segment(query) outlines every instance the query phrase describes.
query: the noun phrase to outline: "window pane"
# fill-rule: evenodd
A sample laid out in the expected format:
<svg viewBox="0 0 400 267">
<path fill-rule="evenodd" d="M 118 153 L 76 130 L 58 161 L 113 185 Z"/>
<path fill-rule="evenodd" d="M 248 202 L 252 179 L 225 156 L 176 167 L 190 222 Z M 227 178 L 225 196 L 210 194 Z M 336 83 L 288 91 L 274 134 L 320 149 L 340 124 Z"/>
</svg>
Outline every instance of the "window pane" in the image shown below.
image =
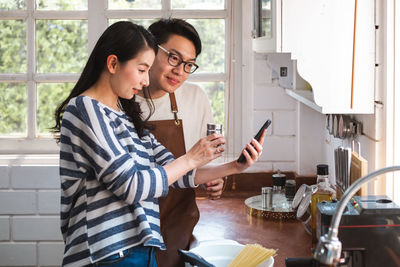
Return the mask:
<svg viewBox="0 0 400 267">
<path fill-rule="evenodd" d="M 202 51 L 197 60 L 196 59 L 196 63 L 200 66 L 196 73 L 203 72 L 225 72 L 225 19 L 191 19 L 186 20 L 195 27 L 199 34 L 202 42 Z"/>
<path fill-rule="evenodd" d="M 224 9 L 224 0 L 172 0 L 172 8 L 177 9 Z"/>
<path fill-rule="evenodd" d="M 26 26 L 25 21 L 21 20 L 0 20 L 0 38 L 1 42 L 0 49 L 0 73 L 26 73 L 27 69 L 27 63 L 26 56 L 27 58 L 26 39 Z"/>
<path fill-rule="evenodd" d="M 224 88 L 225 86 L 224 82 L 198 82 L 199 86 L 204 89 L 207 94 L 211 104 L 213 115 L 215 122 L 220 124 L 225 125 L 225 92 Z"/>
<path fill-rule="evenodd" d="M 39 10 L 87 10 L 87 0 L 67 0 L 69 1 L 61 0 L 39 0 L 37 1 L 36 2 L 36 8 Z"/>
<path fill-rule="evenodd" d="M 0 0 L 0 10 L 13 10 L 26 9 L 26 1 L 24 0 Z"/>
<path fill-rule="evenodd" d="M 75 83 L 42 83 L 37 85 L 38 103 L 37 104 L 37 117 L 38 133 L 48 133 L 50 132 L 49 128 L 54 127 L 55 123 L 54 114 L 57 107 L 67 97 L 71 91 Z"/>
<path fill-rule="evenodd" d="M 261 31 L 261 36 L 265 36 L 271 38 L 271 4 L 270 0 L 262 0 L 262 8 Z"/>
<path fill-rule="evenodd" d="M 38 20 L 36 23 L 36 43 L 37 67 L 39 73 L 64 72 L 69 73 L 77 73 L 82 70 L 87 60 L 88 54 L 87 41 L 88 31 L 87 20 Z"/>
<path fill-rule="evenodd" d="M 136 24 L 140 25 L 147 29 L 153 22 L 157 21 L 157 19 L 109 19 L 109 25 L 111 25 L 115 23 L 115 22 L 122 21 L 129 21 Z"/>
<path fill-rule="evenodd" d="M 26 83 L 0 83 L 0 135 L 22 135 L 26 136 L 27 130 L 26 124 L 27 120 L 26 116 L 27 112 Z"/>
<path fill-rule="evenodd" d="M 109 4 L 108 5 L 109 9 L 161 9 L 161 0 L 127 0 L 123 1 L 119 0 L 109 0 Z"/>
</svg>

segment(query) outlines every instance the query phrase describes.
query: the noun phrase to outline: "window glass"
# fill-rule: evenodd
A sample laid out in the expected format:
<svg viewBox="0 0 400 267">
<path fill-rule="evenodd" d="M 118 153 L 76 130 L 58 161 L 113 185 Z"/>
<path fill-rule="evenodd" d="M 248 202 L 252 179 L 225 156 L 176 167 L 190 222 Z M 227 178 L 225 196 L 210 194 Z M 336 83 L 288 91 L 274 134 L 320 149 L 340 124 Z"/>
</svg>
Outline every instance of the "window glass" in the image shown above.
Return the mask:
<svg viewBox="0 0 400 267">
<path fill-rule="evenodd" d="M 123 0 L 125 1 L 119 0 L 109 0 L 108 5 L 109 9 L 161 9 L 161 0 Z"/>
<path fill-rule="evenodd" d="M 271 38 L 271 4 L 270 0 L 262 0 L 261 5 L 262 3 L 262 8 L 261 31 L 262 31 L 261 36 L 265 36 Z"/>
<path fill-rule="evenodd" d="M 69 73 L 79 73 L 83 68 L 88 56 L 87 46 L 88 38 L 88 29 L 87 20 L 38 20 L 36 23 L 36 46 L 37 68 L 37 72 L 42 73 L 60 72 Z"/>
<path fill-rule="evenodd" d="M 26 9 L 26 1 L 24 0 L 0 0 L 0 10 L 15 10 Z"/>
<path fill-rule="evenodd" d="M 212 73 L 225 71 L 225 19 L 188 19 L 187 22 L 191 24 L 195 27 L 199 34 L 202 42 L 202 51 L 196 61 L 200 68 L 195 73 L 206 72 L 212 72 Z"/>
<path fill-rule="evenodd" d="M 121 21 L 131 21 L 131 22 L 142 26 L 147 29 L 153 22 L 157 21 L 157 19 L 109 19 L 108 21 L 110 26 L 116 22 Z"/>
<path fill-rule="evenodd" d="M 172 8 L 177 9 L 224 9 L 224 0 L 172 0 L 171 2 Z"/>
<path fill-rule="evenodd" d="M 27 108 L 26 83 L 0 83 L 0 135 L 5 135 L 26 136 L 27 130 Z"/>
<path fill-rule="evenodd" d="M 215 123 L 225 125 L 225 83 L 223 82 L 199 82 L 195 84 L 197 84 L 207 93 L 212 109 L 214 119 Z"/>
<path fill-rule="evenodd" d="M 27 69 L 27 65 L 26 32 L 26 26 L 25 21 L 21 20 L 0 20 L 0 38 L 1 42 L 0 49 L 0 73 L 26 73 Z"/>
<path fill-rule="evenodd" d="M 36 8 L 39 10 L 87 10 L 87 0 L 67 0 L 69 1 L 61 0 L 37 0 L 36 3 Z"/>
<path fill-rule="evenodd" d="M 40 134 L 49 133 L 51 128 L 55 126 L 55 122 L 54 115 L 56 109 L 61 102 L 67 98 L 75 84 L 76 83 L 41 83 L 37 85 L 37 132 Z"/>
</svg>

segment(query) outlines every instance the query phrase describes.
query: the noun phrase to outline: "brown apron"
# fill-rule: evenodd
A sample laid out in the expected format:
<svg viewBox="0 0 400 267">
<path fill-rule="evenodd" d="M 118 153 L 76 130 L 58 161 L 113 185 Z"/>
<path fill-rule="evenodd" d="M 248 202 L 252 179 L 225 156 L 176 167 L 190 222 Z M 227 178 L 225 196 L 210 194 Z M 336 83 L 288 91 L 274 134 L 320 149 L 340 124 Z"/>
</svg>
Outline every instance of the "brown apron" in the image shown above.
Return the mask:
<svg viewBox="0 0 400 267">
<path fill-rule="evenodd" d="M 169 194 L 165 197 L 159 198 L 161 231 L 167 250 L 163 251 L 159 250 L 157 256 L 158 267 L 172 267 L 185 266 L 177 251 L 179 249 L 188 249 L 192 234 L 194 228 L 199 219 L 199 211 L 195 199 L 195 190 L 192 188 L 178 189 L 169 187 Z M 174 114 L 175 119 L 169 120 L 152 121 L 149 123 L 155 126 L 152 132 L 158 141 L 168 149 L 177 158 L 186 153 L 185 147 L 182 120 L 178 119 L 177 113 L 178 111 L 174 93 L 170 93 L 171 110 Z"/>
</svg>

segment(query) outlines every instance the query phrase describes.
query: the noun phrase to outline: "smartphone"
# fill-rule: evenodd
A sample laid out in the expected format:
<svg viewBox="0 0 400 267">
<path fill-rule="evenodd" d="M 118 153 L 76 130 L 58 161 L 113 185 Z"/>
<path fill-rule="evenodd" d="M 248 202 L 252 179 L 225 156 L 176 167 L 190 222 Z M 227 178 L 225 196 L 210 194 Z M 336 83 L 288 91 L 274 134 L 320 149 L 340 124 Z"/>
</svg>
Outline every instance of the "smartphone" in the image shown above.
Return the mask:
<svg viewBox="0 0 400 267">
<path fill-rule="evenodd" d="M 271 123 L 271 120 L 268 119 L 260 129 L 256 135 L 255 134 L 254 140 L 255 138 L 258 142 L 260 140 L 261 136 L 265 129 L 267 129 Z M 237 160 L 237 162 L 242 163 L 246 162 L 246 159 L 243 153 L 242 153 Z M 250 152 L 246 147 L 247 152 L 250 153 Z"/>
</svg>

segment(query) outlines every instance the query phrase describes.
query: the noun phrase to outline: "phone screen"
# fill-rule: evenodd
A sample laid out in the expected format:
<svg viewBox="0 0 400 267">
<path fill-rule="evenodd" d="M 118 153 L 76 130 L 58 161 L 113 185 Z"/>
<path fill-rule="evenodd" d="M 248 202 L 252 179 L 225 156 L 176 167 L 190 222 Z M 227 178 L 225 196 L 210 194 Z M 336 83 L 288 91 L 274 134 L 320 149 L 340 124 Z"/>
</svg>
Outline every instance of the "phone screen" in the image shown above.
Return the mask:
<svg viewBox="0 0 400 267">
<path fill-rule="evenodd" d="M 261 136 L 265 129 L 267 129 L 271 123 L 271 120 L 268 119 L 260 129 L 257 133 L 254 138 L 255 139 L 258 141 L 260 140 Z M 242 153 L 238 159 L 237 158 L 237 162 L 242 163 L 246 162 L 246 159 L 243 153 Z M 250 154 L 250 152 L 246 147 L 247 152 L 249 152 Z"/>
</svg>

